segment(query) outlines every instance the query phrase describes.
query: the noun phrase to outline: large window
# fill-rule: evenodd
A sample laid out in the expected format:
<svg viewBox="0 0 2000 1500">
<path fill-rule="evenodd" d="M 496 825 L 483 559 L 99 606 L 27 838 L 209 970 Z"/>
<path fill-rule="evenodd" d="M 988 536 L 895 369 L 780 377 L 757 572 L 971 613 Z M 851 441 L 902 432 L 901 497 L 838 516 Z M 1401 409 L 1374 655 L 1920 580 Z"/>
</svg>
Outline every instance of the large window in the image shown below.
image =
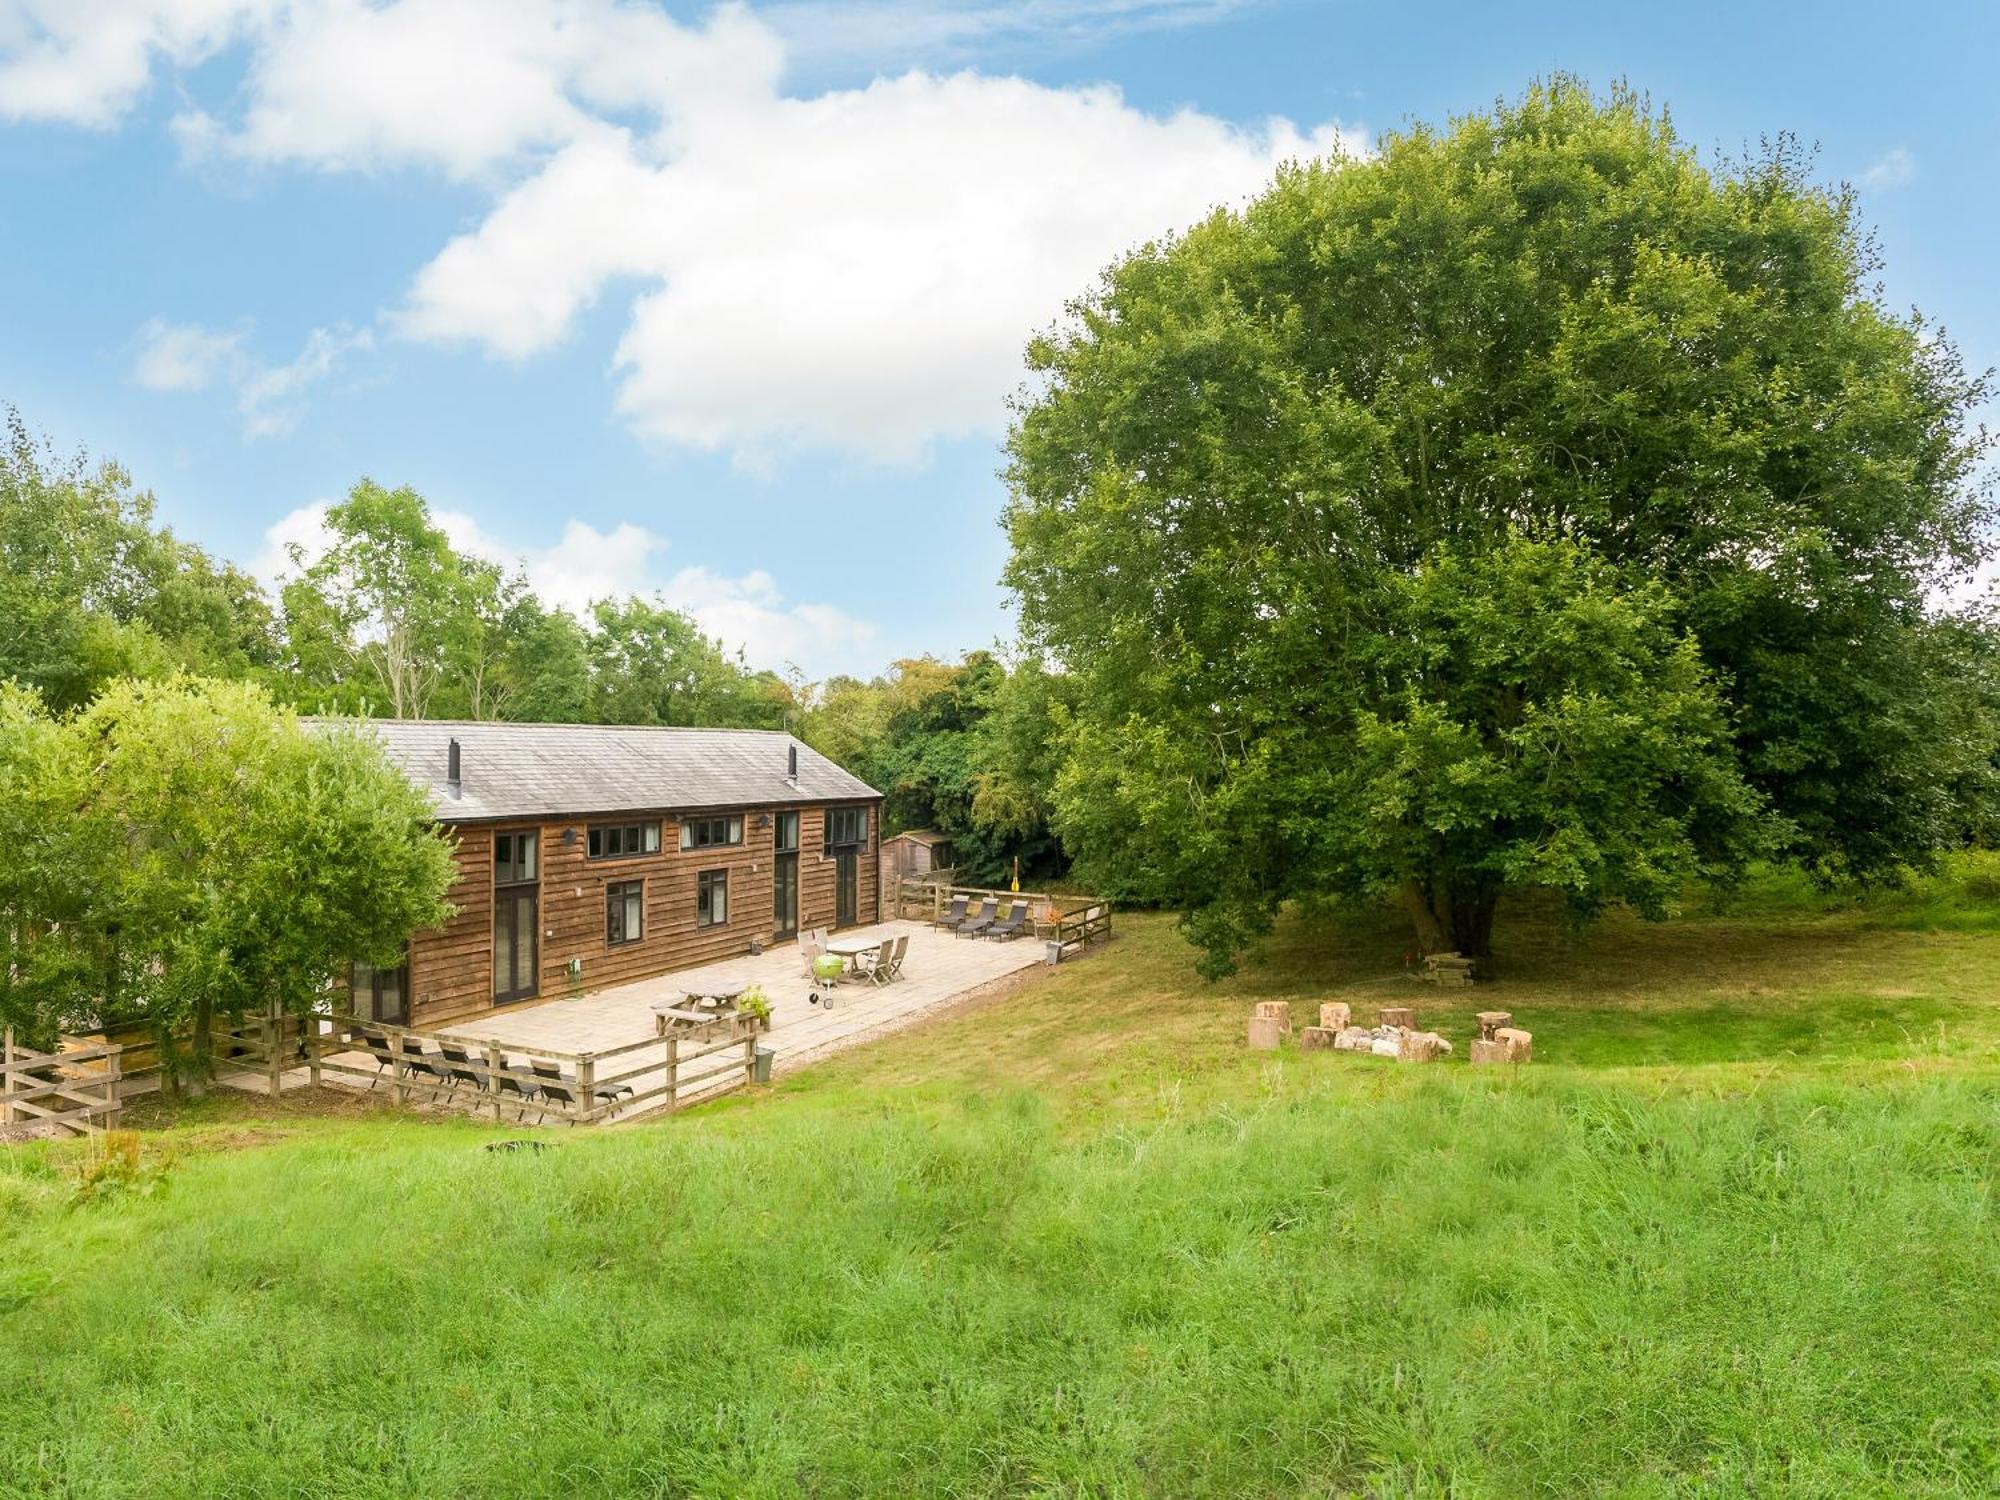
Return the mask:
<svg viewBox="0 0 2000 1500">
<path fill-rule="evenodd" d="M 865 845 L 868 838 L 868 809 L 864 807 L 829 808 L 825 815 L 825 844 L 828 849 Z"/>
<path fill-rule="evenodd" d="M 742 844 L 743 839 L 743 820 L 741 815 L 690 820 L 682 824 L 680 846 L 683 851 Z"/>
<path fill-rule="evenodd" d="M 705 927 L 722 924 L 727 921 L 728 907 L 728 872 L 724 870 L 702 871 L 698 876 L 697 899 L 697 927 Z"/>
<path fill-rule="evenodd" d="M 592 860 L 616 859 L 658 852 L 661 846 L 659 821 L 590 826 L 587 835 L 587 857 Z"/>
<path fill-rule="evenodd" d="M 800 814 L 795 812 L 778 812 L 775 817 L 774 848 L 777 853 L 796 852 L 799 847 Z"/>
<path fill-rule="evenodd" d="M 607 945 L 616 946 L 639 941 L 643 935 L 643 882 L 639 881 L 613 882 L 606 887 L 607 913 Z"/>
<path fill-rule="evenodd" d="M 537 880 L 538 834 L 534 831 L 496 834 L 494 841 L 494 885 L 501 886 L 533 883 Z"/>
</svg>

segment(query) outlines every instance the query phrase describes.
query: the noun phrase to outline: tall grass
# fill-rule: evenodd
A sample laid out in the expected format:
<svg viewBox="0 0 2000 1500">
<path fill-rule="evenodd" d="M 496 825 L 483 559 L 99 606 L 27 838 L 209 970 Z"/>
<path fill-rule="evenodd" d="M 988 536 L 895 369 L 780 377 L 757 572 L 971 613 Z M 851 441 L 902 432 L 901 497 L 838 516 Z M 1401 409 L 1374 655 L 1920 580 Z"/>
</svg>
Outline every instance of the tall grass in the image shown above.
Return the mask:
<svg viewBox="0 0 2000 1500">
<path fill-rule="evenodd" d="M 0 1420 L 0 1490 L 73 1494 L 1727 1494 L 1990 1493 L 2000 1485 L 2000 1259 L 1990 1199 L 2000 1140 L 1995 1084 L 1958 1076 L 1650 1094 L 1559 1070 L 1516 1078 L 1348 1066 L 1315 1057 L 1221 1109 L 1155 1108 L 1079 1137 L 1033 1092 L 972 1090 L 954 1101 L 794 1102 L 651 1130 L 566 1138 L 543 1154 L 488 1153 L 491 1131 L 378 1124 L 180 1163 L 166 1191 L 82 1202 L 55 1171 L 14 1175 L 5 1245 L 15 1301 L 0 1334 L 14 1388 Z"/>
<path fill-rule="evenodd" d="M 396 1115 L 307 1120 L 224 1097 L 147 1139 L 137 1162 L 51 1147 L 0 1148 L 0 1495 L 1635 1495 L 1639 1496 L 2000 1494 L 2000 1253 L 1991 1195 L 2000 1160 L 2000 938 L 1977 918 L 1976 863 L 1924 897 L 1965 919 L 1911 921 L 1910 891 L 1839 905 L 1778 883 L 1664 928 L 1619 917 L 1577 933 L 1531 902 L 1503 916 L 1500 984 L 1470 992 L 1418 991 L 1397 973 L 1407 937 L 1391 916 L 1299 917 L 1225 984 L 1202 985 L 1168 918 L 1126 919 L 1112 948 L 996 1000 L 812 1067 L 768 1093 L 646 1128 L 541 1135 L 544 1152 L 493 1152 L 494 1127 Z M 1427 1022 L 1462 1040 L 1477 1009 L 1500 1005 L 1536 1032 L 1536 1063 L 1521 1073 L 1243 1048 L 1249 1001 L 1417 1002 Z"/>
</svg>

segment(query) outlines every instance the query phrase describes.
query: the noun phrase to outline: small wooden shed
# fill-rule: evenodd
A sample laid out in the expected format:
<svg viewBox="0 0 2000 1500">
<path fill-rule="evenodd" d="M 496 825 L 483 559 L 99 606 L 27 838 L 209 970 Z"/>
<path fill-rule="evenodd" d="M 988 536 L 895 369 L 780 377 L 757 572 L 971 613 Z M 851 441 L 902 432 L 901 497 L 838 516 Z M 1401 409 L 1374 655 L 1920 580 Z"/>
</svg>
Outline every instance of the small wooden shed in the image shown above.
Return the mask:
<svg viewBox="0 0 2000 1500">
<path fill-rule="evenodd" d="M 953 844 L 951 837 L 932 829 L 913 829 L 883 839 L 879 848 L 884 882 L 900 879 L 915 879 L 939 870 L 950 870 L 955 864 Z"/>
</svg>

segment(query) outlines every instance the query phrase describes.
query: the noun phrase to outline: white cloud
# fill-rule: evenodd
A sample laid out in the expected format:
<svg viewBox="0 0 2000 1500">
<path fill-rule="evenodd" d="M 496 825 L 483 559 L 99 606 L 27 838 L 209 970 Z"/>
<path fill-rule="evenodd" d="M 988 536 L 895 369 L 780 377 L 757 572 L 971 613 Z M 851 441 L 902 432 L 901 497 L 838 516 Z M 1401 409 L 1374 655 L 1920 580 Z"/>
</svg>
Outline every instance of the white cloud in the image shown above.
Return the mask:
<svg viewBox="0 0 2000 1500">
<path fill-rule="evenodd" d="M 243 332 L 210 330 L 198 325 L 174 325 L 155 318 L 142 326 L 137 336 L 139 351 L 134 361 L 133 378 L 141 387 L 156 391 L 188 392 L 204 390 L 238 368 L 246 357 L 242 351 Z"/>
<path fill-rule="evenodd" d="M 0 107 L 8 107 L 4 72 L 40 57 L 73 64 L 77 118 L 97 122 L 135 96 L 156 58 L 184 68 L 232 38 L 247 39 L 241 107 L 225 119 L 190 109 L 176 125 L 187 150 L 226 159 L 344 171 L 412 167 L 491 187 L 491 209 L 417 271 L 389 325 L 410 339 L 468 343 L 501 360 L 525 360 L 560 343 L 584 309 L 613 291 L 632 298 L 615 360 L 618 409 L 638 432 L 667 444 L 722 451 L 755 468 L 794 448 L 836 449 L 895 465 L 918 460 L 935 439 L 999 430 L 1025 342 L 1120 253 L 1258 191 L 1279 161 L 1361 144 L 1332 123 L 1303 130 L 1282 119 L 1246 128 L 1192 110 L 1148 115 L 1110 88 L 1049 88 L 1014 77 L 916 71 L 801 97 L 780 89 L 789 44 L 815 55 L 857 48 L 900 59 L 998 39 L 1071 38 L 1214 17 L 1237 0 L 864 1 L 760 14 L 725 4 L 699 24 L 680 24 L 649 0 L 173 0 L 102 0 L 124 25 L 97 65 L 90 31 L 49 0 L 13 0 L 15 21 L 0 25 Z M 279 405 L 311 376 L 306 367 L 272 399 Z"/>
<path fill-rule="evenodd" d="M 242 37 L 273 13 L 272 0 L 0 0 L 0 116 L 106 128 L 117 123 L 146 89 L 157 57 L 181 68 L 195 66 Z"/>
<path fill-rule="evenodd" d="M 316 328 L 310 332 L 298 356 L 283 365 L 267 365 L 247 349 L 247 330 L 215 330 L 196 324 L 172 324 L 156 317 L 138 329 L 132 379 L 146 389 L 165 392 L 198 392 L 220 384 L 232 388 L 247 439 L 281 435 L 293 429 L 302 415 L 305 391 L 331 374 L 345 356 L 373 347 L 373 335 L 366 330 Z"/>
<path fill-rule="evenodd" d="M 793 664 L 815 678 L 838 672 L 871 672 L 877 668 L 877 627 L 827 603 L 789 601 L 772 575 L 760 569 L 735 578 L 692 564 L 666 574 L 657 564 L 669 546 L 668 540 L 638 523 L 622 522 L 605 531 L 574 517 L 565 522 L 559 539 L 550 546 L 512 546 L 495 537 L 464 511 L 433 511 L 433 520 L 459 551 L 523 572 L 538 598 L 587 618 L 588 604 L 606 597 L 656 597 L 684 612 L 731 651 L 741 651 L 751 667 L 781 669 Z M 308 564 L 323 552 L 331 539 L 325 523 L 328 501 L 298 507 L 268 528 L 251 571 L 274 589 L 296 573 L 290 550 L 295 545 Z"/>
<path fill-rule="evenodd" d="M 1304 134 L 1282 119 L 1248 131 L 1191 111 L 1160 119 L 1129 107 L 1114 89 L 1054 90 L 1016 79 L 916 74 L 801 100 L 769 94 L 720 122 L 695 121 L 674 150 L 608 130 L 572 145 L 503 199 L 481 227 L 455 240 L 417 277 L 397 326 L 414 338 L 467 340 L 515 360 L 550 347 L 615 277 L 647 281 L 616 354 L 619 408 L 638 430 L 668 443 L 753 455 L 791 444 L 843 448 L 883 462 L 910 462 L 934 438 L 998 430 L 1029 333 L 1045 325 L 1117 254 L 1259 189 L 1280 161 L 1328 152 L 1343 143 L 1335 126 Z"/>
<path fill-rule="evenodd" d="M 1907 149 L 1899 146 L 1882 153 L 1861 173 L 1860 184 L 1872 190 L 1885 190 L 1903 186 L 1914 180 L 1917 175 L 1917 164 L 1914 155 Z"/>
</svg>

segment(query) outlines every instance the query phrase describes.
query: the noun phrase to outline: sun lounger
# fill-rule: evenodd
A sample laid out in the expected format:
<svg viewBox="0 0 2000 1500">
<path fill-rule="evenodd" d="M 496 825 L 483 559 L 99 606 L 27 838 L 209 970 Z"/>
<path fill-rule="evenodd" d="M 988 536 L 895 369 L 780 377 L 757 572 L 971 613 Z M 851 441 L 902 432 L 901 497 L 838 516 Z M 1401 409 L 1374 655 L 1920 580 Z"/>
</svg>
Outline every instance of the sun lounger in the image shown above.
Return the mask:
<svg viewBox="0 0 2000 1500">
<path fill-rule="evenodd" d="M 989 897 L 982 902 L 978 911 L 974 916 L 963 921 L 955 929 L 957 936 L 980 936 L 993 924 L 996 916 L 998 903 L 996 898 Z"/>
<path fill-rule="evenodd" d="M 1012 904 L 1007 917 L 989 926 L 982 935 L 990 939 L 1009 940 L 1019 935 L 1028 922 L 1029 905 L 1025 902 L 1017 901 Z"/>
</svg>

